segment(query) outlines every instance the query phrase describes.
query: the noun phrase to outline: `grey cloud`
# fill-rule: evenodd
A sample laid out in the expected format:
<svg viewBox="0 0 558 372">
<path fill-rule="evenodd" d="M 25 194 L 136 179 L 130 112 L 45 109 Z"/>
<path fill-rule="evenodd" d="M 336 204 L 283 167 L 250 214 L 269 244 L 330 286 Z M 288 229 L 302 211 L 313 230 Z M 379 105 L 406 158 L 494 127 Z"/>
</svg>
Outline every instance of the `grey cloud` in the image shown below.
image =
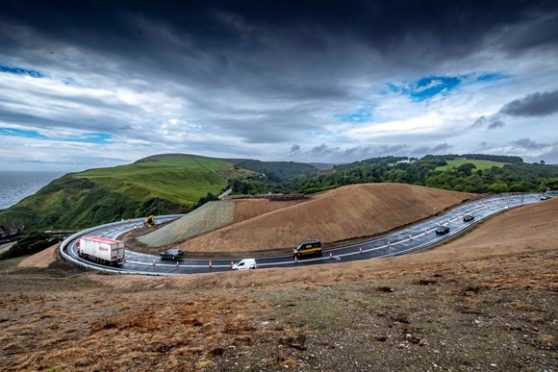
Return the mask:
<svg viewBox="0 0 558 372">
<path fill-rule="evenodd" d="M 321 160 L 327 160 L 336 163 L 350 162 L 379 156 L 394 155 L 403 155 L 407 152 L 408 145 L 404 144 L 374 144 L 362 146 L 355 146 L 347 148 L 341 148 L 338 146 L 329 146 L 325 144 L 321 144 L 311 149 L 305 153 L 312 156 L 319 156 Z"/>
<path fill-rule="evenodd" d="M 485 126 L 488 122 L 488 119 L 484 116 L 481 116 L 475 120 L 475 122 L 470 126 L 473 128 L 481 127 Z"/>
<path fill-rule="evenodd" d="M 554 164 L 558 166 L 558 145 L 556 145 L 547 152 L 536 158 L 531 158 L 532 161 L 537 161 L 541 159 L 544 159 L 547 163 L 548 164 Z"/>
<path fill-rule="evenodd" d="M 294 153 L 300 151 L 301 149 L 300 145 L 296 144 L 294 144 L 291 146 L 290 153 Z"/>
<path fill-rule="evenodd" d="M 475 122 L 469 127 L 472 128 L 483 128 L 485 127 L 490 130 L 496 129 L 505 126 L 504 122 L 498 119 L 499 115 L 498 114 L 488 117 L 482 116 L 475 120 Z"/>
<path fill-rule="evenodd" d="M 497 120 L 489 124 L 487 128 L 490 130 L 499 128 L 505 126 L 505 123 L 499 120 Z"/>
<path fill-rule="evenodd" d="M 339 147 L 330 147 L 325 144 L 321 144 L 310 149 L 309 153 L 313 155 L 331 155 L 331 154 L 339 151 Z"/>
<path fill-rule="evenodd" d="M 107 121 L 87 118 L 74 121 L 51 119 L 28 114 L 8 111 L 0 107 L 0 122 L 11 123 L 16 123 L 19 125 L 37 128 L 66 128 L 93 131 L 97 131 L 113 133 L 119 133 L 124 132 L 130 129 L 129 125 L 122 123 L 118 124 L 113 121 Z"/>
<path fill-rule="evenodd" d="M 449 150 L 452 147 L 448 144 L 446 143 L 442 143 L 432 146 L 423 146 L 415 148 L 412 152 L 413 155 L 420 155 L 435 154 L 440 153 L 440 152 Z"/>
<path fill-rule="evenodd" d="M 513 145 L 524 149 L 531 150 L 539 150 L 550 146 L 552 146 L 548 144 L 538 143 L 528 138 L 523 138 L 511 142 Z"/>
<path fill-rule="evenodd" d="M 534 93 L 508 103 L 501 108 L 500 113 L 506 114 L 512 116 L 524 116 L 529 117 L 546 116 L 558 112 L 558 90 L 542 93 L 539 92 Z"/>
</svg>

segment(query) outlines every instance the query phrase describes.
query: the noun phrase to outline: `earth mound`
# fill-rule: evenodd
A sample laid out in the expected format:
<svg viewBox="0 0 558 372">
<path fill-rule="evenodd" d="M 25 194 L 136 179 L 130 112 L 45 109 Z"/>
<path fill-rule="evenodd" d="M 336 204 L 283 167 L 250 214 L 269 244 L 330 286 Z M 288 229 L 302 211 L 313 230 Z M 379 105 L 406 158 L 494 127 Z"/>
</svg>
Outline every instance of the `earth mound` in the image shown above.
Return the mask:
<svg viewBox="0 0 558 372">
<path fill-rule="evenodd" d="M 46 268 L 56 260 L 56 251 L 60 244 L 56 244 L 52 246 L 30 256 L 22 260 L 18 265 L 18 267 L 23 268 Z"/>
<path fill-rule="evenodd" d="M 383 184 L 363 184 L 346 186 L 316 195 L 307 201 L 273 211 L 226 226 L 183 242 L 180 246 L 188 252 L 234 252 L 274 250 L 292 247 L 301 241 L 309 239 L 318 239 L 327 244 L 384 233 L 395 228 L 418 221 L 464 201 L 474 198 L 474 194 L 464 193 L 411 185 L 381 183 Z"/>
<path fill-rule="evenodd" d="M 184 216 L 176 221 L 147 234 L 137 237 L 138 241 L 150 247 L 159 247 L 180 242 L 191 238 L 217 229 L 227 225 L 249 219 L 265 213 L 304 202 L 304 200 L 282 201 L 273 201 L 265 199 L 242 199 L 238 200 L 232 200 L 216 201 L 210 202 Z"/>
</svg>

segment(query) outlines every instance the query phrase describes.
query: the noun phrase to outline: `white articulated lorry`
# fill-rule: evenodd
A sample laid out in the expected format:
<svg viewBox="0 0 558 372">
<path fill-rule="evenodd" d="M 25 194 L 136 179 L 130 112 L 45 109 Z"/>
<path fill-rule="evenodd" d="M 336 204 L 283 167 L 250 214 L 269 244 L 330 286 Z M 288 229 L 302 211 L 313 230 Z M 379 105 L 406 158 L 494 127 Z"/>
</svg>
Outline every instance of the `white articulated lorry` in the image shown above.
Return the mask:
<svg viewBox="0 0 558 372">
<path fill-rule="evenodd" d="M 82 257 L 105 264 L 117 265 L 123 262 L 125 258 L 125 250 L 123 241 L 101 237 L 91 236 L 86 236 L 79 239 L 78 254 Z"/>
</svg>

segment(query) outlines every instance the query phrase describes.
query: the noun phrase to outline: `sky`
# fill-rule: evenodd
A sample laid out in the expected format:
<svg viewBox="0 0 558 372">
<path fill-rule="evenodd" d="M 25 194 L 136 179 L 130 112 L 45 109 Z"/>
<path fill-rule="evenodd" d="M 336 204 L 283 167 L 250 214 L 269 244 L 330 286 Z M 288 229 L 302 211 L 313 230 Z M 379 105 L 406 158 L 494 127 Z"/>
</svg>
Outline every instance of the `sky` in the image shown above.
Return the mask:
<svg viewBox="0 0 558 372">
<path fill-rule="evenodd" d="M 57 170 L 71 171 L 126 163 L 157 153 L 187 153 L 215 157 L 331 163 L 349 162 L 377 156 L 476 153 L 517 155 L 530 162 L 542 160 L 558 164 L 558 1 L 414 1 L 183 1 L 179 2 L 59 1 L 0 1 L 0 170 Z"/>
</svg>

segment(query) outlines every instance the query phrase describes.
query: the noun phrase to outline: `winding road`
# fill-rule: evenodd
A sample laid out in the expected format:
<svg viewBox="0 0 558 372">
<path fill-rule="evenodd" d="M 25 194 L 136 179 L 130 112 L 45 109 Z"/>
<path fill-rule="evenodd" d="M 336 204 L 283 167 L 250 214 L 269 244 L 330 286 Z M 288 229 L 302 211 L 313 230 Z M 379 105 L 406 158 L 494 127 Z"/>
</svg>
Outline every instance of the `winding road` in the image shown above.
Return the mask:
<svg viewBox="0 0 558 372">
<path fill-rule="evenodd" d="M 400 255 L 431 247 L 448 240 L 491 216 L 507 209 L 538 202 L 542 194 L 514 194 L 493 196 L 463 203 L 440 214 L 381 236 L 365 241 L 325 250 L 322 257 L 308 258 L 295 261 L 291 255 L 257 258 L 258 268 L 279 267 L 286 267 L 351 261 Z M 95 235 L 114 239 L 129 231 L 143 226 L 143 218 L 110 223 L 81 231 L 67 238 L 60 246 L 61 255 L 66 260 L 80 266 L 100 271 L 125 274 L 170 275 L 214 272 L 231 270 L 231 262 L 239 259 L 183 259 L 178 264 L 171 261 L 162 260 L 157 256 L 126 250 L 126 261 L 119 267 L 106 266 L 78 257 L 76 243 L 83 235 Z M 184 215 L 168 215 L 156 217 L 157 223 L 165 223 L 181 217 Z M 450 226 L 450 232 L 445 235 L 437 235 L 434 230 L 441 225 Z M 472 222 L 463 222 L 463 217 L 466 213 L 476 217 Z"/>
</svg>

